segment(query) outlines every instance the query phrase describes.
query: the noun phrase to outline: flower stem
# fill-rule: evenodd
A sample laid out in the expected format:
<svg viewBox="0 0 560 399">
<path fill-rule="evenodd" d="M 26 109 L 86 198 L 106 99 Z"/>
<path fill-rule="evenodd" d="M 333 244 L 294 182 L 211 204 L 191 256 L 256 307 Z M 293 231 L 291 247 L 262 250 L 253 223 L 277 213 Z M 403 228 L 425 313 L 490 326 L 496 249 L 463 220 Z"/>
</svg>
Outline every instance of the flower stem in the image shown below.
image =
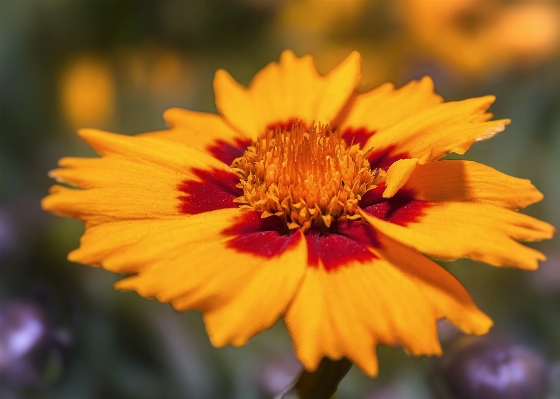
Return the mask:
<svg viewBox="0 0 560 399">
<path fill-rule="evenodd" d="M 352 366 L 351 362 L 345 358 L 335 361 L 331 360 L 327 358 L 323 358 L 319 364 L 318 368 L 314 372 L 302 371 L 294 385 L 286 391 L 278 396 L 277 399 L 328 399 L 332 397 L 336 391 L 339 384 Z"/>
</svg>

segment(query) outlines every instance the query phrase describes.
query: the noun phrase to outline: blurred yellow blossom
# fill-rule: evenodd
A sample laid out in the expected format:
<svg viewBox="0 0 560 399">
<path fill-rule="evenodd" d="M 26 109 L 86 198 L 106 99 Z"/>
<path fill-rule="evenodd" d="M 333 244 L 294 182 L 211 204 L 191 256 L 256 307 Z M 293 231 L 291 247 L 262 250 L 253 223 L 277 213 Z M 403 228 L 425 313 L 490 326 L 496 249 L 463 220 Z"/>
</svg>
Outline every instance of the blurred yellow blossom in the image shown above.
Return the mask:
<svg viewBox="0 0 560 399">
<path fill-rule="evenodd" d="M 102 58 L 88 54 L 75 57 L 63 70 L 60 83 L 60 97 L 63 113 L 68 124 L 73 127 L 85 125 L 95 126 L 104 125 L 113 117 L 115 104 L 115 84 L 113 71 L 109 63 Z"/>
<path fill-rule="evenodd" d="M 504 2 L 477 0 L 456 0 L 440 1 L 418 0 L 401 0 L 395 11 L 405 24 L 411 41 L 423 52 L 440 59 L 451 66 L 466 74 L 475 76 L 491 72 L 495 70 L 521 67 L 533 65 L 560 51 L 560 3 L 547 1 L 533 0 L 518 2 Z"/>
</svg>

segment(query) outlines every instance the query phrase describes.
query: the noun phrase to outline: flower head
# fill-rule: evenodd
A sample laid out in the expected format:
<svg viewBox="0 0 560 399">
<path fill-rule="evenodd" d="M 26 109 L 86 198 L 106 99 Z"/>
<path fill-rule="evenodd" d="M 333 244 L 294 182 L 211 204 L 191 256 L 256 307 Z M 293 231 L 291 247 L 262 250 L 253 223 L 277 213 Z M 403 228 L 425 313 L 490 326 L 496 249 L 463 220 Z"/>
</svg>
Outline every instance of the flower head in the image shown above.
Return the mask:
<svg viewBox="0 0 560 399">
<path fill-rule="evenodd" d="M 492 121 L 486 110 L 495 99 L 491 96 L 444 104 L 427 77 L 396 90 L 390 83 L 363 94 L 355 91 L 360 77 L 360 54 L 353 53 L 325 77 L 318 74 L 310 56 L 299 58 L 287 50 L 280 59 L 261 70 L 246 89 L 223 70 L 217 71 L 214 83 L 219 115 L 176 109 L 164 113 L 171 129 L 130 137 L 92 130 L 78 132 L 102 157 L 93 159 L 64 158 L 50 176 L 74 187 L 54 186 L 42 206 L 52 212 L 80 219 L 87 226 L 79 248 L 68 255 L 70 260 L 133 275 L 118 282 L 117 287 L 170 303 L 178 310 L 201 310 L 212 344 L 240 346 L 283 316 L 298 356 L 307 369 L 314 369 L 322 357 L 350 359 L 370 375 L 377 374 L 376 344 L 401 345 L 414 355 L 441 353 L 435 322 L 444 317 L 467 333 L 485 334 L 493 322 L 476 307 L 465 288 L 448 272 L 423 254 L 446 260 L 466 257 L 496 265 L 535 269 L 543 254 L 516 242 L 549 239 L 555 231 L 551 225 L 515 211 L 543 198 L 527 180 L 513 178 L 479 163 L 456 160 L 439 161 L 448 152 L 464 153 L 474 141 L 486 139 L 503 130 L 508 120 Z"/>
<path fill-rule="evenodd" d="M 307 128 L 296 121 L 291 126 L 267 131 L 266 138 L 258 138 L 254 146 L 249 146 L 242 156 L 233 161 L 231 168 L 241 176 L 238 187 L 243 189 L 244 195 L 235 200 L 250 208 L 262 212 L 260 217 L 276 216 L 282 219 L 289 229 L 301 229 L 304 233 L 312 226 L 329 229 L 332 221 L 361 219 L 358 210 L 358 202 L 366 192 L 376 187 L 375 182 L 382 181 L 377 170 L 372 171 L 364 152 L 359 149 L 359 145 L 348 145 L 338 132 L 327 126 Z"/>
</svg>

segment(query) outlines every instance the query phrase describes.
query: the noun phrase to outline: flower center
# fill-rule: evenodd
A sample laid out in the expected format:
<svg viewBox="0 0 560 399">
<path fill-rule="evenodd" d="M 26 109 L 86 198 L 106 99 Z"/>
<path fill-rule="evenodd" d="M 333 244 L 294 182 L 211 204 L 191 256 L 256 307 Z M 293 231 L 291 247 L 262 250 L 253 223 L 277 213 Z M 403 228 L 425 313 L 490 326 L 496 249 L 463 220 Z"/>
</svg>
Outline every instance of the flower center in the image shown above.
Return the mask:
<svg viewBox="0 0 560 399">
<path fill-rule="evenodd" d="M 382 179 L 378 170 L 372 171 L 364 151 L 359 150 L 359 145 L 348 146 L 337 130 L 332 131 L 329 125 L 319 125 L 307 130 L 301 122 L 295 121 L 289 129 L 274 128 L 268 130 L 265 137 L 259 138 L 249 146 L 243 155 L 233 161 L 231 168 L 242 177 L 237 187 L 243 189 L 244 195 L 236 199 L 244 208 L 251 208 L 261 212 L 262 218 L 275 215 L 284 219 L 289 229 L 301 229 L 305 231 L 314 226 L 324 229 L 329 228 L 333 220 L 361 219 L 357 212 L 358 202 L 367 191 L 375 187 Z"/>
</svg>

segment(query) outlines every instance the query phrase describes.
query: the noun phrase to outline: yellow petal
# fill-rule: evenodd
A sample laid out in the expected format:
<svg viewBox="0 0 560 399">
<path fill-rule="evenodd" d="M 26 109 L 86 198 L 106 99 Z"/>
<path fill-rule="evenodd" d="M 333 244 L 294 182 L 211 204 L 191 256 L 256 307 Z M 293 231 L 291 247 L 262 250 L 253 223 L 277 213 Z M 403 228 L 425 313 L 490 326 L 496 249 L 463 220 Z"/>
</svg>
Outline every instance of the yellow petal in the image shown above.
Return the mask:
<svg viewBox="0 0 560 399">
<path fill-rule="evenodd" d="M 514 210 L 524 208 L 529 205 L 542 200 L 543 196 L 528 180 L 513 177 L 500 172 L 490 167 L 476 162 L 459 160 L 445 160 L 417 166 L 404 187 L 414 192 L 417 199 L 432 201 L 446 201 L 477 202 L 489 204 Z"/>
<path fill-rule="evenodd" d="M 222 163 L 209 155 L 181 144 L 158 138 L 157 136 L 146 136 L 142 135 L 134 136 L 129 136 L 105 132 L 93 129 L 81 129 L 78 133 L 89 145 L 99 153 L 103 155 L 121 155 L 141 163 L 147 163 L 159 165 L 171 170 L 183 172 L 185 168 L 214 168 L 222 170 L 227 169 Z"/>
<path fill-rule="evenodd" d="M 256 231 L 252 233 L 242 232 L 237 236 L 228 231 L 228 226 L 246 222 L 254 224 L 260 222 L 260 215 L 252 211 L 244 211 L 237 209 L 230 209 L 210 212 L 170 222 L 166 231 L 159 230 L 157 235 L 147 235 L 122 253 L 113 255 L 109 265 L 114 269 L 125 265 L 144 264 L 139 274 L 116 283 L 116 288 L 134 290 L 144 297 L 154 297 L 163 302 L 170 302 L 177 310 L 196 309 L 203 311 L 210 339 L 215 346 L 222 346 L 230 343 L 239 347 L 257 333 L 272 326 L 285 309 L 299 284 L 306 266 L 306 248 L 300 231 L 284 236 L 271 232 Z M 280 239 L 281 245 L 272 252 L 262 253 L 263 233 L 268 243 Z M 238 237 L 244 239 L 245 251 L 231 243 Z"/>
<path fill-rule="evenodd" d="M 478 309 L 468 292 L 456 278 L 439 265 L 414 250 L 380 233 L 378 237 L 381 247 L 376 252 L 409 278 L 422 292 L 427 300 L 435 305 L 437 318 L 445 318 L 467 334 L 481 335 L 487 333 L 492 325 L 490 318 Z M 423 353 L 422 348 L 416 348 L 413 341 L 408 347 L 414 355 Z"/>
<path fill-rule="evenodd" d="M 170 125 L 171 129 L 147 133 L 141 136 L 154 136 L 162 138 L 186 145 L 195 149 L 209 153 L 229 165 L 236 158 L 240 156 L 248 145 L 250 141 L 249 137 L 245 136 L 242 132 L 238 132 L 225 122 L 221 116 L 213 114 L 193 111 L 177 108 L 168 109 L 164 114 L 164 118 Z M 228 150 L 231 154 L 227 154 Z"/>
<path fill-rule="evenodd" d="M 166 166 L 139 162 L 129 157 L 120 155 L 111 155 L 98 158 L 80 158 L 68 157 L 60 159 L 58 163 L 61 168 L 50 171 L 49 176 L 59 182 L 86 189 L 107 187 L 116 188 L 133 189 L 144 180 L 150 180 L 157 190 L 164 190 L 165 185 L 177 185 L 177 173 Z"/>
<path fill-rule="evenodd" d="M 484 204 L 449 202 L 431 202 L 417 219 L 403 226 L 385 221 L 361 211 L 362 216 L 377 230 L 398 241 L 436 258 L 450 260 L 466 257 L 498 266 L 512 266 L 532 270 L 538 268 L 538 262 L 546 259 L 544 255 L 538 251 L 520 244 L 515 240 L 528 241 L 536 241 L 551 238 L 555 232 L 554 227 L 545 222 L 540 221 L 529 216 L 508 210 Z"/>
<path fill-rule="evenodd" d="M 173 219 L 168 220 L 156 219 L 151 220 L 126 220 L 100 224 L 87 227 L 80 240 L 80 247 L 69 253 L 68 260 L 78 263 L 95 266 L 101 266 L 108 270 L 119 273 L 134 273 L 144 268 L 145 264 L 141 263 L 114 263 L 110 260 L 122 251 L 133 250 L 137 247 L 137 243 L 142 239 L 150 235 L 154 236 L 166 231 L 174 224 Z M 185 216 L 177 216 L 177 218 L 185 218 Z"/>
<path fill-rule="evenodd" d="M 265 132 L 267 126 L 283 123 L 288 123 L 297 118 L 308 125 L 315 123 L 327 124 L 333 121 L 354 90 L 360 78 L 360 55 L 356 52 L 351 53 L 339 66 L 325 76 L 321 76 L 316 70 L 312 57 L 308 55 L 301 58 L 296 57 L 292 51 L 283 51 L 279 63 L 271 63 L 257 74 L 247 89 L 240 85 L 224 70 L 217 71 L 214 82 L 217 108 L 227 121 L 239 131 L 254 139 Z"/>
<path fill-rule="evenodd" d="M 442 102 L 442 98 L 434 92 L 434 84 L 430 77 L 426 76 L 417 81 L 412 81 L 399 89 L 395 89 L 393 84 L 387 83 L 365 93 L 357 93 L 351 100 L 351 104 L 346 114 L 342 115 L 342 120 L 337 125 L 342 133 L 348 136 L 352 136 L 361 131 L 366 135 L 362 141 L 363 147 L 372 148 L 371 144 L 366 144 L 368 138 L 376 132 L 387 128 L 417 113 Z"/>
<path fill-rule="evenodd" d="M 228 257 L 227 263 L 235 267 L 247 268 L 251 274 L 239 287 L 224 287 L 224 291 L 235 290 L 235 296 L 230 302 L 204 313 L 204 320 L 212 345 L 220 347 L 230 343 L 235 346 L 243 346 L 247 340 L 261 331 L 270 328 L 286 310 L 300 284 L 307 265 L 307 255 L 305 241 L 301 239 L 302 233 L 298 231 L 293 233 L 300 237 L 297 245 L 286 251 L 280 256 L 266 260 L 253 258 L 247 261 L 239 257 Z M 174 303 L 180 310 L 189 299 L 182 298 Z M 239 266 L 236 262 L 244 262 L 243 266 Z"/>
<path fill-rule="evenodd" d="M 415 355 L 436 355 L 441 353 L 437 332 L 437 319 L 446 318 L 468 333 L 484 334 L 491 325 L 491 320 L 477 309 L 469 295 L 457 280 L 442 268 L 415 251 L 378 234 L 380 249 L 373 249 L 378 258 L 366 263 L 353 262 L 333 270 L 328 270 L 321 266 L 308 269 L 300 288 L 285 316 L 285 322 L 294 343 L 297 355 L 307 369 L 314 370 L 323 356 L 333 359 L 346 357 L 355 363 L 366 373 L 372 376 L 377 374 L 376 344 L 402 345 Z"/>
<path fill-rule="evenodd" d="M 497 133 L 503 131 L 509 120 L 502 120 L 486 122 L 487 116 L 484 111 L 495 101 L 493 95 L 461 101 L 438 104 L 413 115 L 403 121 L 376 133 L 367 143 L 368 148 L 374 148 L 369 157 L 373 167 L 388 168 L 396 159 L 407 158 L 418 158 L 421 165 L 438 159 L 451 152 L 461 154 L 465 153 L 475 141 L 486 139 L 491 137 Z"/>
<path fill-rule="evenodd" d="M 179 213 L 180 202 L 171 190 L 166 193 L 153 192 L 149 190 L 139 192 L 114 189 L 98 189 L 84 190 L 70 189 L 60 186 L 52 186 L 48 196 L 42 200 L 42 208 L 56 214 L 75 218 L 84 222 L 87 226 L 121 220 L 144 220 L 169 218 Z"/>
<path fill-rule="evenodd" d="M 90 130 L 81 132 L 96 149 L 107 154 L 100 158 L 64 158 L 59 162 L 63 168 L 51 171 L 50 175 L 61 182 L 84 188 L 85 190 L 54 186 L 49 194 L 42 202 L 43 209 L 82 220 L 89 226 L 97 224 L 122 220 L 144 220 L 173 217 L 181 213 L 189 213 L 181 209 L 186 197 L 181 185 L 186 181 L 200 181 L 203 172 L 211 176 L 226 175 L 233 187 L 238 178 L 227 166 L 213 157 L 183 145 L 152 137 L 132 137 L 117 135 Z M 227 197 L 233 199 L 240 194 L 228 193 Z"/>
<path fill-rule="evenodd" d="M 418 163 L 418 159 L 414 158 L 412 159 L 402 159 L 397 161 L 390 166 L 387 172 L 385 183 L 386 183 L 386 187 L 382 195 L 383 198 L 392 198 L 405 184 L 414 171 Z"/>
<path fill-rule="evenodd" d="M 371 301 L 376 299 L 375 287 L 371 283 L 366 268 L 373 269 L 373 265 L 364 266 L 351 264 L 336 273 L 328 273 L 322 268 L 307 268 L 304 279 L 285 316 L 285 323 L 293 341 L 297 357 L 309 371 L 315 370 L 323 356 L 335 360 L 345 357 L 358 365 L 363 371 L 372 376 L 376 375 L 378 367 L 375 352 L 375 333 L 369 328 L 375 321 L 370 319 L 374 304 L 370 302 L 366 313 L 361 313 L 364 309 L 360 304 L 364 297 Z"/>
</svg>

